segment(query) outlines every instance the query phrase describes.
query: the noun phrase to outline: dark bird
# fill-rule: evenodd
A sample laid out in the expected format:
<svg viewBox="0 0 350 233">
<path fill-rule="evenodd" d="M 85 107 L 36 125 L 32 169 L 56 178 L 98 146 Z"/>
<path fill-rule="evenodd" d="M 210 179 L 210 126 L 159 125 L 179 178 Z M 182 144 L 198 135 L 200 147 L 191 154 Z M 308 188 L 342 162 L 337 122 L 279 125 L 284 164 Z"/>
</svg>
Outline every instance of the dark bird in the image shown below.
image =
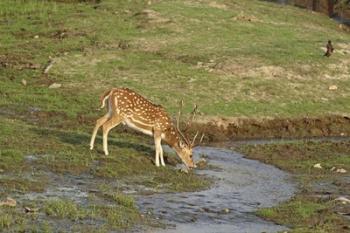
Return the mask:
<svg viewBox="0 0 350 233">
<path fill-rule="evenodd" d="M 324 55 L 325 56 L 330 57 L 334 50 L 331 40 L 329 40 L 326 46 L 327 51 L 326 52 Z"/>
</svg>

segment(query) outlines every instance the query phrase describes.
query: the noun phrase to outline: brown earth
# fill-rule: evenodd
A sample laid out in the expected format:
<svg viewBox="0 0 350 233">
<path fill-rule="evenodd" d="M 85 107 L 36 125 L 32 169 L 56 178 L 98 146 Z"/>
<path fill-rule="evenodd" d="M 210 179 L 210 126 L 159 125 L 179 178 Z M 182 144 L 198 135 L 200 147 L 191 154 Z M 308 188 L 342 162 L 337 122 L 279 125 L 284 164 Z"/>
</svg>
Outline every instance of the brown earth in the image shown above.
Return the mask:
<svg viewBox="0 0 350 233">
<path fill-rule="evenodd" d="M 226 119 L 220 118 L 208 120 L 201 120 L 193 124 L 193 133 L 197 130 L 205 134 L 206 141 L 211 142 L 240 139 L 267 138 L 295 138 L 318 137 L 341 136 L 350 136 L 350 117 L 346 116 L 332 115 L 318 117 L 286 118 L 259 119 L 245 118 L 236 118 Z"/>
<path fill-rule="evenodd" d="M 296 138 L 319 137 L 341 136 L 344 137 L 350 136 L 350 117 L 346 116 L 332 115 L 320 117 L 285 118 L 262 119 L 246 118 L 213 118 L 209 120 L 200 119 L 194 122 L 189 133 L 193 135 L 196 131 L 205 134 L 205 142 L 217 142 L 230 140 L 262 138 Z M 74 127 L 93 127 L 97 118 L 83 114 L 78 114 L 75 119 L 68 119 L 64 113 L 60 114 L 48 112 L 38 113 L 32 114 L 32 121 L 36 119 L 37 124 L 41 122 L 48 126 L 51 117 L 58 121 L 58 118 L 62 118 L 62 126 Z M 120 132 L 124 132 L 135 133 L 135 131 L 124 126 L 120 126 L 118 130 Z"/>
<path fill-rule="evenodd" d="M 346 137 L 350 136 L 350 117 L 338 115 L 324 115 L 326 116 L 314 117 L 284 118 L 244 118 L 240 117 L 230 118 L 213 117 L 209 118 L 200 118 L 193 122 L 192 126 L 188 133 L 192 135 L 197 131 L 205 135 L 204 142 L 216 142 L 232 140 L 268 138 L 298 138 L 321 137 Z M 15 118 L 23 120 L 31 124 L 40 125 L 44 127 L 54 127 L 75 129 L 80 128 L 92 128 L 98 118 L 84 113 L 79 113 L 74 117 L 68 116 L 66 113 L 57 111 L 43 111 L 40 109 L 30 108 L 24 111 L 19 114 L 13 109 L 5 107 L 0 108 L 0 114 L 11 118 Z M 117 127 L 117 132 L 124 132 L 135 133 L 135 131 L 124 126 Z"/>
</svg>

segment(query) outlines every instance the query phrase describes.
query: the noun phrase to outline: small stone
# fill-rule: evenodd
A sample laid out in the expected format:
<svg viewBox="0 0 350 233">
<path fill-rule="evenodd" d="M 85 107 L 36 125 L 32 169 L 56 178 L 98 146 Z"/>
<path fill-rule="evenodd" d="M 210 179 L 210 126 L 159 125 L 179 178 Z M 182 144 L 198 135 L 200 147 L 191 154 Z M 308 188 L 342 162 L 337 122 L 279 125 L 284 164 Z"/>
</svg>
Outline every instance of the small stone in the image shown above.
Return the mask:
<svg viewBox="0 0 350 233">
<path fill-rule="evenodd" d="M 47 88 L 54 89 L 59 88 L 63 85 L 58 83 L 54 83 L 52 84 Z"/>
<path fill-rule="evenodd" d="M 348 171 L 342 168 L 340 168 L 335 171 L 338 173 L 345 173 Z"/>
<path fill-rule="evenodd" d="M 339 201 L 343 204 L 350 204 L 350 200 L 348 198 L 344 197 L 339 197 L 335 199 L 335 201 Z"/>
<path fill-rule="evenodd" d="M 35 35 L 34 38 L 37 39 L 39 38 L 39 35 Z"/>
<path fill-rule="evenodd" d="M 24 79 L 22 79 L 21 82 L 25 87 L 27 85 L 27 81 Z"/>
<path fill-rule="evenodd" d="M 336 169 L 336 167 L 333 167 L 329 170 L 331 171 L 335 171 Z"/>
<path fill-rule="evenodd" d="M 0 169 L 0 173 L 3 173 L 5 171 L 2 169 Z"/>
<path fill-rule="evenodd" d="M 203 62 L 197 62 L 197 66 L 199 66 L 199 67 L 203 65 Z"/>
<path fill-rule="evenodd" d="M 340 136 L 345 136 L 345 133 L 340 133 Z"/>
<path fill-rule="evenodd" d="M 187 168 L 183 167 L 179 170 L 182 172 L 187 174 L 189 172 Z"/>
<path fill-rule="evenodd" d="M 322 169 L 322 167 L 320 163 L 318 163 L 313 166 L 315 168 Z"/>
<path fill-rule="evenodd" d="M 223 213 L 227 213 L 226 214 L 230 212 L 231 211 L 227 208 L 225 208 L 224 210 L 223 208 Z"/>
<path fill-rule="evenodd" d="M 334 91 L 332 90 L 337 90 L 339 88 L 335 85 L 331 85 L 331 87 L 330 85 L 328 89 Z"/>
<path fill-rule="evenodd" d="M 36 208 L 24 207 L 25 212 L 28 213 L 33 213 L 38 211 L 38 208 Z"/>
<path fill-rule="evenodd" d="M 6 197 L 8 198 L 4 201 L 1 201 L 0 204 L 0 206 L 6 206 L 15 207 L 16 205 L 16 200 L 13 199 L 9 197 Z"/>
</svg>

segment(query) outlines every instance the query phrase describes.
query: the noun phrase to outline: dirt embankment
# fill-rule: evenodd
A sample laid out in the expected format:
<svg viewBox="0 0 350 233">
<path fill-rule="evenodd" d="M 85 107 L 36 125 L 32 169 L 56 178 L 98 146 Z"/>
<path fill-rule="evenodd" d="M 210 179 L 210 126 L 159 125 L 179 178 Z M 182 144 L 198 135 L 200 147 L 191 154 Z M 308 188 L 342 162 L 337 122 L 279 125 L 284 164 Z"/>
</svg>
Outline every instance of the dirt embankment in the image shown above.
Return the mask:
<svg viewBox="0 0 350 233">
<path fill-rule="evenodd" d="M 265 119 L 239 118 L 215 118 L 208 120 L 198 120 L 195 124 L 194 122 L 192 128 L 193 132 L 197 130 L 205 134 L 206 135 L 205 139 L 209 142 L 215 142 L 228 140 L 262 138 L 295 138 L 316 137 L 339 136 L 350 136 L 350 117 L 346 116 L 332 115 L 322 117 L 283 118 Z"/>
<path fill-rule="evenodd" d="M 235 118 L 231 117 L 226 118 L 222 117 L 212 117 L 208 118 L 202 117 L 193 122 L 192 126 L 188 133 L 192 135 L 197 131 L 205 134 L 204 142 L 215 142 L 242 139 L 277 138 L 297 138 L 320 137 L 327 137 L 331 136 L 338 137 L 350 137 L 350 116 L 334 115 L 325 115 L 327 116 L 315 117 L 285 118 L 245 118 L 239 117 Z M 29 123 L 46 127 L 54 127 L 74 129 L 75 128 L 92 128 L 95 124 L 97 117 L 80 113 L 73 118 L 62 112 L 48 112 L 33 108 L 21 114 L 16 114 L 14 110 L 8 109 L 7 110 L 0 108 L 0 115 L 24 120 Z M 116 130 L 121 132 L 138 133 L 133 130 L 125 126 L 120 126 Z"/>
</svg>

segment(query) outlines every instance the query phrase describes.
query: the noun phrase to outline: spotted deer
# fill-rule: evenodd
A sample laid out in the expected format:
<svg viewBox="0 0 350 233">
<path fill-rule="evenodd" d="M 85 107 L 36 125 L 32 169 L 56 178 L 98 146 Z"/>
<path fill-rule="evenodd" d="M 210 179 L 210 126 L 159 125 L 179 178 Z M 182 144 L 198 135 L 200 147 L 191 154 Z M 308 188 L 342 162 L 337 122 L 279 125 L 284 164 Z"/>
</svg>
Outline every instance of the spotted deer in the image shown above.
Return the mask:
<svg viewBox="0 0 350 233">
<path fill-rule="evenodd" d="M 170 117 L 162 106 L 153 104 L 148 100 L 135 92 L 127 88 L 114 88 L 102 94 L 101 101 L 101 108 L 104 108 L 107 102 L 108 111 L 105 115 L 97 120 L 92 135 L 90 143 L 90 149 L 93 150 L 95 138 L 98 130 L 102 125 L 103 133 L 103 148 L 105 155 L 108 155 L 107 141 L 108 134 L 111 129 L 122 123 L 131 128 L 150 136 L 153 136 L 155 145 L 155 162 L 156 166 L 165 166 L 163 155 L 163 150 L 161 144 L 162 140 L 166 142 L 177 154 L 185 165 L 189 168 L 194 168 L 195 166 L 192 156 L 192 149 L 195 145 L 195 141 L 198 133 L 198 131 L 191 142 L 180 129 L 179 124 L 183 102 L 181 101 L 180 109 L 177 118 L 177 123 L 175 127 Z M 186 130 L 190 127 L 196 112 L 197 106 L 195 105 L 192 115 L 186 126 Z M 200 141 L 202 141 L 203 135 Z"/>
</svg>

